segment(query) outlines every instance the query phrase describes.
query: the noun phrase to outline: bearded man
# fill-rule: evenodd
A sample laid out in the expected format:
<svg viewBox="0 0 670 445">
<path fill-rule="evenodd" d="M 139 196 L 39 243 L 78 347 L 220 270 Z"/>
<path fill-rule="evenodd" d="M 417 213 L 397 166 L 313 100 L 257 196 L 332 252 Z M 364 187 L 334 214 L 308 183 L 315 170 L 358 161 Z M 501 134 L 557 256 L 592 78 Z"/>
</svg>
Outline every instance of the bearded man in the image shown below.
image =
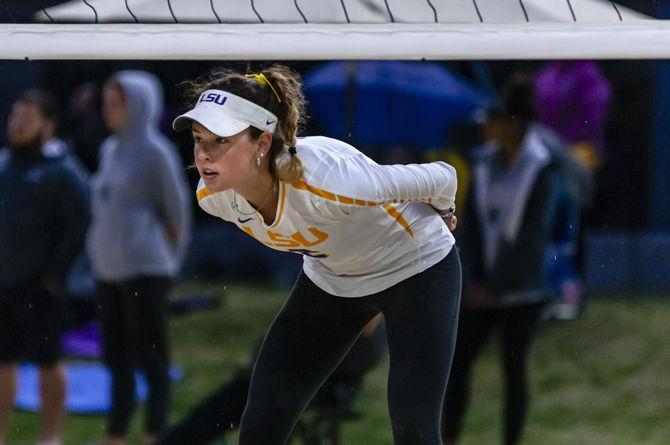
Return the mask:
<svg viewBox="0 0 670 445">
<path fill-rule="evenodd" d="M 17 389 L 17 363 L 23 360 L 36 363 L 39 370 L 41 404 L 40 445 L 61 445 L 66 387 L 64 371 L 60 361 L 60 338 L 64 312 L 63 291 L 67 272 L 83 244 L 89 219 L 88 189 L 83 171 L 68 155 L 45 149 L 45 145 L 54 138 L 56 123 L 56 106 L 50 95 L 42 91 L 32 90 L 22 94 L 12 107 L 7 127 L 8 147 L 0 152 L 0 445 L 4 443 Z"/>
</svg>

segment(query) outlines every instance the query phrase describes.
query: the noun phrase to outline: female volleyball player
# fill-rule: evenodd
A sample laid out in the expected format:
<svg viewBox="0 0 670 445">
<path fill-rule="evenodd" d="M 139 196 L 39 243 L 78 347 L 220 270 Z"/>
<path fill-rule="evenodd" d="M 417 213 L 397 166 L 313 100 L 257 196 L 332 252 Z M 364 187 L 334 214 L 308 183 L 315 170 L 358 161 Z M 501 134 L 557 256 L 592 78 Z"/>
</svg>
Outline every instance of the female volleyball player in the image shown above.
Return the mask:
<svg viewBox="0 0 670 445">
<path fill-rule="evenodd" d="M 457 183 L 454 168 L 442 162 L 418 165 L 380 166 L 347 143 L 324 137 L 296 138 L 305 103 L 299 77 L 285 66 L 273 66 L 261 74 L 245 75 L 229 70 L 214 72 L 207 81 L 193 83 L 195 106 L 173 122 L 176 131 L 191 129 L 193 135 L 195 164 L 201 177 L 196 194 L 203 210 L 237 225 L 242 230 L 270 248 L 303 254 L 303 270 L 267 333 L 254 366 L 247 405 L 240 426 L 240 445 L 284 444 L 305 406 L 350 348 L 367 322 L 380 312 L 386 318 L 390 356 L 389 405 L 395 443 L 408 445 L 439 444 L 441 407 L 454 348 L 460 298 L 461 276 L 460 263 L 450 231 L 456 225 L 453 209 Z"/>
</svg>

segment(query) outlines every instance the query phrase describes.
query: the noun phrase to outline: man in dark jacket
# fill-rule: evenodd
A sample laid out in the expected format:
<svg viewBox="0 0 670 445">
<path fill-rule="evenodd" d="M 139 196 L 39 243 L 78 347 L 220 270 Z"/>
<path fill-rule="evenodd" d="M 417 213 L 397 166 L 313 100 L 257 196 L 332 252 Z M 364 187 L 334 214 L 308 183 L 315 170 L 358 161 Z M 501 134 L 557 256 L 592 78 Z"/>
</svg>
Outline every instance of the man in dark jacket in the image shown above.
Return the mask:
<svg viewBox="0 0 670 445">
<path fill-rule="evenodd" d="M 43 92 L 33 90 L 25 93 L 13 104 L 7 127 L 9 147 L 0 152 L 0 383 L 0 443 L 4 443 L 4 438 L 16 391 L 17 363 L 21 359 L 37 363 L 39 370 L 42 411 L 40 445 L 60 444 L 64 414 L 65 384 L 64 370 L 60 364 L 60 335 L 63 312 L 62 296 L 67 272 L 75 256 L 82 248 L 89 219 L 88 192 L 83 171 L 70 156 L 44 156 L 43 145 L 51 138 L 56 116 L 56 108 L 50 96 Z"/>
<path fill-rule="evenodd" d="M 461 242 L 464 262 L 464 281 L 463 300 L 456 349 L 445 401 L 445 444 L 454 445 L 457 441 L 468 400 L 473 365 L 497 327 L 500 331 L 505 382 L 505 411 L 504 445 L 514 445 L 520 441 L 528 407 L 527 358 L 544 306 L 552 297 L 546 287 L 546 250 L 551 237 L 559 184 L 551 148 L 543 132 L 536 126 L 532 85 L 529 77 L 519 75 L 511 78 L 502 88 L 500 105 L 490 110 L 485 128 L 487 143 L 477 149 L 473 161 L 473 184 L 463 213 Z"/>
</svg>

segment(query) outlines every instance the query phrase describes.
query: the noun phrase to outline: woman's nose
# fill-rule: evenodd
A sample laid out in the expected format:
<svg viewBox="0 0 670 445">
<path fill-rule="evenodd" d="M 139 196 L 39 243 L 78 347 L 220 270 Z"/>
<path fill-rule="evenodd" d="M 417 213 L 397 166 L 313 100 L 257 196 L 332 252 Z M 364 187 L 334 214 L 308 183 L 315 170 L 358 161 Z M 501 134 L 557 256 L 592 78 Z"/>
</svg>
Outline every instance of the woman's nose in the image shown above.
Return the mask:
<svg viewBox="0 0 670 445">
<path fill-rule="evenodd" d="M 206 151 L 202 147 L 196 146 L 196 156 L 198 160 L 205 161 L 210 160 L 210 158 Z"/>
</svg>

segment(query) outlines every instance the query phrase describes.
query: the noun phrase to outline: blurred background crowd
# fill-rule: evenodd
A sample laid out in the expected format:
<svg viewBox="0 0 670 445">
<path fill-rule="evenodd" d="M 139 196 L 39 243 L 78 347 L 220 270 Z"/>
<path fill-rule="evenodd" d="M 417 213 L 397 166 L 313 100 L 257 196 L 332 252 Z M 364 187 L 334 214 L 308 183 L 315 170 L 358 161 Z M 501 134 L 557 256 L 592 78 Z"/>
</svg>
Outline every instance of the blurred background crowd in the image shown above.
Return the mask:
<svg viewBox="0 0 670 445">
<path fill-rule="evenodd" d="M 586 60 L 530 62 L 306 62 L 289 64 L 303 75 L 310 116 L 302 135 L 321 134 L 349 142 L 380 163 L 409 163 L 444 160 L 458 168 L 460 227 L 456 234 L 466 262 L 466 278 L 463 347 L 475 353 L 498 321 L 519 335 L 504 337 L 513 356 L 503 362 L 511 374 L 507 384 L 522 394 L 507 399 L 507 434 L 507 444 L 518 441 L 526 409 L 525 357 L 538 322 L 544 319 L 573 319 L 584 311 L 589 291 L 610 289 L 659 290 L 670 288 L 662 264 L 642 256 L 644 243 L 668 243 L 666 197 L 658 196 L 659 179 L 653 161 L 667 130 L 656 127 L 668 105 L 659 103 L 654 94 L 663 78 L 664 62 L 600 62 Z M 191 136 L 170 131 L 173 118 L 189 104 L 178 85 L 222 64 L 211 62 L 17 62 L 1 61 L 0 118 L 9 124 L 0 128 L 0 139 L 10 150 L 37 144 L 43 158 L 70 164 L 91 202 L 75 207 L 67 196 L 63 204 L 84 231 L 90 210 L 94 216 L 86 236 L 79 236 L 81 252 L 69 251 L 70 268 L 57 277 L 58 294 L 68 295 L 68 321 L 75 347 L 77 335 L 102 336 L 113 384 L 108 435 L 123 438 L 129 425 L 135 393 L 133 370 L 137 364 L 147 373 L 149 389 L 147 430 L 152 441 L 165 428 L 169 381 L 169 366 L 166 321 L 170 303 L 166 298 L 173 280 L 260 280 L 271 285 L 288 286 L 300 266 L 300 257 L 274 253 L 197 209 L 192 195 L 199 177 L 193 167 Z M 457 391 L 468 387 L 467 371 L 475 355 L 457 356 L 453 378 L 466 379 L 450 386 L 450 396 L 462 402 L 447 407 L 450 439 L 455 440 L 465 397 Z M 512 241 L 503 254 L 502 283 L 473 270 L 491 254 L 485 240 L 498 229 Z M 110 342 L 142 330 L 147 347 L 135 364 L 120 343 L 115 348 Z M 501 313 L 489 311 L 484 290 L 518 291 Z M 552 164 L 555 187 L 540 192 L 532 169 Z M 534 144 L 546 151 L 546 161 L 518 162 Z M 507 153 L 508 161 L 486 160 L 486 149 L 495 145 Z M 206 307 L 211 301 L 181 300 L 182 310 Z M 127 316 L 156 327 L 153 331 L 140 324 L 119 329 Z M 148 217 L 137 204 L 143 199 L 160 218 Z M 67 221 L 57 225 L 64 231 L 54 233 L 54 242 L 67 235 Z M 199 411 L 228 394 L 226 386 Z M 25 211 L 27 220 L 44 217 L 35 209 Z M 28 240 L 20 248 L 30 256 L 35 249 Z M 505 205 L 499 208 L 489 207 L 496 198 Z M 246 64 L 229 63 L 237 68 L 253 69 Z M 9 182 L 5 194 L 20 185 Z M 10 279 L 2 288 L 16 287 Z M 152 220 L 163 227 L 151 229 Z"/>
<path fill-rule="evenodd" d="M 171 337 L 180 349 L 180 339 L 170 335 L 173 315 L 218 308 L 220 301 L 184 289 L 197 282 L 229 283 L 250 282 L 264 286 L 257 294 L 290 286 L 301 264 L 300 256 L 276 253 L 197 208 L 191 136 L 171 131 L 172 120 L 191 104 L 179 84 L 223 65 L 254 72 L 265 63 L 146 61 L 0 61 L 0 188 L 0 433 L 7 432 L 12 407 L 41 412 L 41 444 L 61 444 L 64 412 L 107 414 L 106 430 L 97 435 L 108 445 L 125 443 L 137 398 L 147 398 L 144 443 L 208 443 L 235 429 L 245 402 L 250 364 L 261 330 L 251 330 L 243 360 L 200 387 L 197 400 L 177 401 L 180 423 L 170 421 L 171 380 L 190 377 L 171 361 Z M 592 295 L 668 293 L 670 281 L 666 265 L 670 259 L 670 150 L 670 63 L 666 61 L 551 61 L 485 62 L 332 61 L 287 63 L 303 76 L 309 118 L 301 134 L 330 136 L 348 142 L 381 164 L 446 161 L 458 169 L 457 238 L 465 264 L 464 300 L 458 344 L 445 409 L 445 440 L 452 444 L 460 437 L 475 362 L 494 328 L 500 328 L 504 377 L 504 443 L 518 443 L 529 411 L 528 354 L 542 321 L 576 319 L 589 312 Z M 375 321 L 314 401 L 315 408 L 295 430 L 305 444 L 339 444 L 339 422 L 367 414 L 351 407 L 365 374 L 384 361 L 384 325 Z M 664 2 L 630 2 L 638 11 L 658 15 Z M 0 9 L 0 21 L 22 21 L 20 6 L 12 8 Z M 67 363 L 67 383 L 61 357 L 94 360 Z M 200 355 L 184 366 L 196 367 L 208 361 Z M 202 339 L 216 344 L 220 338 L 207 331 Z M 238 322 L 266 326 L 251 316 Z M 230 330 L 242 328 L 229 320 Z"/>
<path fill-rule="evenodd" d="M 604 61 L 597 64 L 593 62 L 463 62 L 441 63 L 366 62 L 294 63 L 293 67 L 304 74 L 311 118 L 302 134 L 324 134 L 350 142 L 379 162 L 414 162 L 458 155 L 459 162 L 467 162 L 470 149 L 482 141 L 482 133 L 478 128 L 485 116 L 485 109 L 496 99 L 496 90 L 511 73 L 516 71 L 535 72 L 538 91 L 538 121 L 552 129 L 572 147 L 571 152 L 592 174 L 591 185 L 582 202 L 588 229 L 630 233 L 663 228 L 669 220 L 667 199 L 662 191 L 667 189 L 667 180 L 658 174 L 667 131 L 661 121 L 668 105 L 662 102 L 665 62 L 637 61 Z M 2 88 L 0 117 L 6 122 L 12 103 L 23 90 L 37 86 L 51 88 L 59 106 L 58 135 L 91 174 L 98 168 L 100 146 L 108 133 L 101 116 L 100 91 L 104 78 L 121 68 L 145 69 L 155 74 L 165 87 L 165 108 L 159 119 L 159 128 L 176 144 L 183 166 L 188 166 L 192 159 L 189 137 L 173 133 L 169 128 L 170 121 L 186 104 L 177 85 L 180 81 L 202 74 L 217 63 L 195 62 L 6 62 L 2 63 Z M 595 286 L 661 286 L 669 284 L 651 271 L 643 279 L 635 277 L 633 271 L 639 269 L 617 262 L 620 273 L 617 278 L 597 273 L 599 258 L 584 266 Z M 221 273 L 205 269 L 224 267 L 225 258 L 206 258 L 217 253 L 204 252 L 196 234 L 185 268 L 185 274 Z M 635 251 L 637 241 L 625 237 L 615 240 L 593 237 L 595 254 L 617 242 Z M 211 219 L 201 212 L 194 212 L 196 232 L 205 231 Z M 196 171 L 186 169 L 190 185 L 195 185 Z M 648 259 L 635 252 L 637 263 L 647 266 Z M 7 141 L 5 127 L 0 130 L 0 140 Z M 248 271 L 245 266 L 236 272 Z"/>
</svg>

